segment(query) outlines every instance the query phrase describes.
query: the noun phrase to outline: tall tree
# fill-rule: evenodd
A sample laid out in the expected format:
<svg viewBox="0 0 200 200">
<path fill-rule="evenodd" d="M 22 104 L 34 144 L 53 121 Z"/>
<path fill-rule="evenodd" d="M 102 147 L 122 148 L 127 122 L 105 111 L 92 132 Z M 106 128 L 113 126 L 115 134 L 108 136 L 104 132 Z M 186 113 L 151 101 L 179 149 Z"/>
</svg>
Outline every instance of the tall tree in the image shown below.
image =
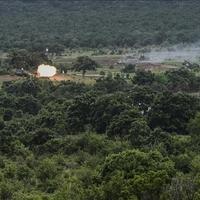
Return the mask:
<svg viewBox="0 0 200 200">
<path fill-rule="evenodd" d="M 78 57 L 74 63 L 72 68 L 74 71 L 78 71 L 78 72 L 82 71 L 82 72 L 83 78 L 87 70 L 97 70 L 95 69 L 99 66 L 98 65 L 95 61 L 91 59 L 87 56 L 80 56 L 82 57 Z"/>
</svg>

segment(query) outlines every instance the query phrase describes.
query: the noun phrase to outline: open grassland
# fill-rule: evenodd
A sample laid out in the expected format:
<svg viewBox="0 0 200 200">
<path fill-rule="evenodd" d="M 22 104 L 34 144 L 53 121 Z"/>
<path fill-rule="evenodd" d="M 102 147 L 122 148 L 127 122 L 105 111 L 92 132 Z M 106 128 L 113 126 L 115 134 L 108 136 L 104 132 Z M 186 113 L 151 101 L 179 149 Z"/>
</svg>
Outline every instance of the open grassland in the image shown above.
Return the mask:
<svg viewBox="0 0 200 200">
<path fill-rule="evenodd" d="M 56 57 L 55 59 L 54 57 L 54 62 L 58 64 L 63 64 L 68 65 L 66 64 L 70 65 L 74 62 L 77 57 L 82 56 L 89 56 L 96 61 L 102 66 L 109 66 L 116 65 L 119 61 L 121 59 L 121 55 L 102 55 L 96 56 L 88 55 L 87 53 L 85 54 L 73 54 L 72 56 L 68 56 L 64 55 Z"/>
<path fill-rule="evenodd" d="M 122 69 L 123 69 L 125 65 L 124 64 L 120 64 L 120 61 L 122 57 L 122 55 L 107 55 L 109 54 L 101 55 L 93 55 L 95 51 L 88 51 L 82 52 L 84 51 L 78 52 L 79 51 L 69 54 L 65 53 L 61 56 L 55 56 L 50 59 L 52 59 L 55 66 L 64 66 L 67 70 L 63 74 L 61 70 L 60 70 L 57 75 L 51 78 L 50 80 L 57 82 L 58 81 L 71 81 L 81 83 L 89 84 L 93 85 L 99 77 L 106 76 L 111 73 L 114 76 L 118 74 L 122 76 L 126 77 L 125 73 L 122 73 Z M 70 70 L 71 67 L 73 63 L 78 56 L 88 56 L 99 64 L 99 67 L 94 71 L 87 71 L 84 77 L 82 76 L 81 72 L 75 72 Z M 168 61 L 165 62 L 160 64 L 148 63 L 137 64 L 136 67 L 137 70 L 141 69 L 142 70 L 149 70 L 155 73 L 162 73 L 168 70 L 172 70 L 180 67 L 182 63 L 178 62 L 172 61 L 167 62 Z M 0 78 L 0 84 L 5 81 L 10 81 L 18 79 L 23 77 L 20 77 L 11 75 L 7 74 L 9 75 L 1 75 Z M 6 58 L 6 54 L 1 53 L 0 56 L 1 60 Z M 134 73 L 130 73 L 128 78 L 132 78 L 134 75 Z"/>
</svg>

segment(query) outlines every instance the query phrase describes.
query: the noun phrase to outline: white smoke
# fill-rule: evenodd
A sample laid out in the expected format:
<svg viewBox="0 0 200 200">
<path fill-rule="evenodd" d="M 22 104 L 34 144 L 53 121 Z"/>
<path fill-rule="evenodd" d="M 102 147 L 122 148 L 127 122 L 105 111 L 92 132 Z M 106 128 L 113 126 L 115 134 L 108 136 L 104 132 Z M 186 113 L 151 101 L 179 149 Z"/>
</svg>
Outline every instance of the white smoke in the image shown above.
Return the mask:
<svg viewBox="0 0 200 200">
<path fill-rule="evenodd" d="M 41 64 L 43 65 L 39 65 L 37 71 L 37 75 L 40 77 L 54 77 L 52 76 L 56 75 L 56 71 L 57 71 L 55 67 L 53 66 L 47 65 Z"/>
<path fill-rule="evenodd" d="M 187 46 L 182 44 L 166 48 L 154 48 L 150 49 L 150 51 L 144 53 L 130 54 L 125 55 L 121 61 L 121 62 L 130 63 L 136 63 L 134 62 L 141 63 L 147 62 L 152 63 L 162 63 L 168 61 L 173 61 L 182 62 L 185 60 L 192 62 L 199 62 L 200 60 L 200 43 L 196 43 L 196 44 L 187 45 Z M 144 59 L 140 59 L 140 58 L 142 55 Z"/>
</svg>

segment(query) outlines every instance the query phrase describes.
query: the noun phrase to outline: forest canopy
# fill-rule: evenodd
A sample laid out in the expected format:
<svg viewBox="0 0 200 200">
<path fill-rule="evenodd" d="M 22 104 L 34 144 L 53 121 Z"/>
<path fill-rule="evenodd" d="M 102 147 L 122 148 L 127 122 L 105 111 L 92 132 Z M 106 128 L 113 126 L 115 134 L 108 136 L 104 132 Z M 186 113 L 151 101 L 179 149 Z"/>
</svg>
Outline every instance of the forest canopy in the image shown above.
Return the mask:
<svg viewBox="0 0 200 200">
<path fill-rule="evenodd" d="M 160 82 L 159 75 L 143 71 L 136 71 L 134 78 L 126 80 L 119 76 L 106 76 L 98 79 L 94 85 L 88 85 L 67 81 L 57 83 L 31 77 L 13 81 L 3 82 L 0 92 L 0 199 L 5 200 L 37 199 L 54 200 L 131 200 L 184 200 L 199 199 L 200 191 L 199 177 L 200 173 L 200 141 L 199 137 L 200 129 L 200 98 L 192 94 L 199 92 L 200 77 L 196 75 L 187 69 L 179 69 L 164 73 L 165 82 Z M 179 77 L 179 81 L 174 79 L 175 75 Z"/>
<path fill-rule="evenodd" d="M 1 1 L 0 10 L 0 30 L 1 28 L 0 37 L 1 50 L 7 51 L 12 48 L 23 48 L 37 50 L 44 50 L 47 46 L 52 51 L 61 51 L 66 48 L 75 48 L 84 47 L 88 48 L 111 47 L 138 47 L 150 45 L 164 45 L 182 43 L 194 42 L 199 40 L 200 30 L 199 19 L 200 21 L 199 4 L 197 1 L 106 1 L 77 1 L 59 0 L 53 1 L 15 0 L 13 1 Z"/>
</svg>

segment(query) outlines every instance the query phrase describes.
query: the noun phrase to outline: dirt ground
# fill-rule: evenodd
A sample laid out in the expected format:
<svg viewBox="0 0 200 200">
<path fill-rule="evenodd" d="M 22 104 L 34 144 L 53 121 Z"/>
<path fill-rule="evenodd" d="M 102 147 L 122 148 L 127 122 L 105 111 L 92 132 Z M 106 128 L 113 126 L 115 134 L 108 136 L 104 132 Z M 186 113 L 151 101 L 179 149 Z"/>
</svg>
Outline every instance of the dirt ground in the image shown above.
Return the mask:
<svg viewBox="0 0 200 200">
<path fill-rule="evenodd" d="M 11 81 L 16 80 L 22 78 L 22 77 L 17 76 L 13 75 L 15 76 L 7 75 L 0 75 L 0 84 L 1 84 L 6 81 Z"/>
<path fill-rule="evenodd" d="M 50 78 L 50 80 L 58 82 L 61 81 L 71 81 L 79 83 L 92 84 L 93 84 L 96 82 L 96 78 L 97 79 L 101 76 L 97 75 L 98 76 L 92 75 L 85 75 L 83 78 L 81 74 L 72 75 L 71 73 L 70 75 L 64 74 L 58 74 Z"/>
<path fill-rule="evenodd" d="M 147 70 L 154 72 L 154 73 L 159 72 L 164 72 L 168 70 L 176 69 L 178 67 L 176 66 L 166 64 L 162 64 L 156 63 L 157 64 L 151 63 L 140 63 L 142 64 L 137 64 L 136 67 L 137 69 L 144 70 L 149 71 Z"/>
</svg>

